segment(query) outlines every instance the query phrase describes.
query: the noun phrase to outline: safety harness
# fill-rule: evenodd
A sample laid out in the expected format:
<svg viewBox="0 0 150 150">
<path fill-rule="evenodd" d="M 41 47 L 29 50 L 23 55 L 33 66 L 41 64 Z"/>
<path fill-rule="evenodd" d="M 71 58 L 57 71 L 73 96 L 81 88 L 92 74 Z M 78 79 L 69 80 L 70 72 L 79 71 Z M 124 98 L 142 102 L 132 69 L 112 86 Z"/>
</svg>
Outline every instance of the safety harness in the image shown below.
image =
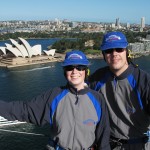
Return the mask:
<svg viewBox="0 0 150 150">
<path fill-rule="evenodd" d="M 110 145 L 112 149 L 118 146 L 122 146 L 124 144 L 130 144 L 145 143 L 150 142 L 150 131 L 146 131 L 148 132 L 144 133 L 146 136 L 138 138 L 126 139 L 122 139 L 111 136 L 110 139 Z"/>
<path fill-rule="evenodd" d="M 51 148 L 54 148 L 56 150 L 72 150 L 68 148 L 67 149 L 62 147 L 58 145 L 58 140 L 57 137 L 55 141 L 51 139 L 49 140 L 49 144 L 45 147 L 49 150 L 51 150 Z M 91 147 L 90 147 L 87 149 L 83 148 L 82 150 L 96 150 L 96 145 L 95 145 Z"/>
</svg>

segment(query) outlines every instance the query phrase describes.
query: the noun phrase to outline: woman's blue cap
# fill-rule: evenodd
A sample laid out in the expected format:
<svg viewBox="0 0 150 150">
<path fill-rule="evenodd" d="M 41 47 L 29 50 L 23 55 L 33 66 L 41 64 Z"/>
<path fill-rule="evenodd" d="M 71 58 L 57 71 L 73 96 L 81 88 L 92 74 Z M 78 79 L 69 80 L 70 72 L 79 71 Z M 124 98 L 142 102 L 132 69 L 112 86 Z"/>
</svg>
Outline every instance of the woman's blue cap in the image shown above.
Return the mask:
<svg viewBox="0 0 150 150">
<path fill-rule="evenodd" d="M 85 65 L 86 66 L 90 64 L 86 56 L 82 51 L 77 50 L 73 50 L 71 51 L 66 53 L 65 59 L 62 63 L 61 65 L 64 67 L 66 66 L 73 65 Z"/>
<path fill-rule="evenodd" d="M 117 32 L 110 32 L 104 35 L 101 47 L 99 48 L 103 51 L 108 49 L 119 48 L 125 48 L 129 45 L 128 44 L 127 40 L 125 36 L 122 32 L 115 31 Z"/>
</svg>

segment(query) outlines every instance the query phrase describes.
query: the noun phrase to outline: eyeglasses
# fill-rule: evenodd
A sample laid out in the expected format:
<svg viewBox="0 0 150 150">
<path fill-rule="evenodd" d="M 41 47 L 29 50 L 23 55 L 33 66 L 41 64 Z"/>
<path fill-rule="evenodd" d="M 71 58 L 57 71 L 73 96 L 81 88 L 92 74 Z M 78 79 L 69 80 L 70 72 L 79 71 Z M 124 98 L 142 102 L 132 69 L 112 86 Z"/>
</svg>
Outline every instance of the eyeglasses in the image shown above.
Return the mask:
<svg viewBox="0 0 150 150">
<path fill-rule="evenodd" d="M 64 67 L 64 70 L 67 71 L 71 71 L 75 69 L 77 69 L 79 71 L 83 71 L 87 69 L 87 66 L 82 65 L 74 66 L 71 65 L 69 66 Z"/>
<path fill-rule="evenodd" d="M 121 53 L 126 49 L 122 48 L 115 48 L 113 49 L 108 49 L 104 51 L 104 53 L 109 54 L 111 54 L 114 50 L 118 53 Z"/>
</svg>

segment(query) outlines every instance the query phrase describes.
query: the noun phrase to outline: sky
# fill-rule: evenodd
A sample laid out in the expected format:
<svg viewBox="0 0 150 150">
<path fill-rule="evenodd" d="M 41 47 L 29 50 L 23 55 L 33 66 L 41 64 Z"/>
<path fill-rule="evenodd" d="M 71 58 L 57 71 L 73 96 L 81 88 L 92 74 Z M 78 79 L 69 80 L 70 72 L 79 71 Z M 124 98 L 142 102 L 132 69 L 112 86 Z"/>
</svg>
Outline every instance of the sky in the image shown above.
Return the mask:
<svg viewBox="0 0 150 150">
<path fill-rule="evenodd" d="M 61 20 L 66 19 L 70 21 L 76 21 L 97 22 L 113 22 L 115 23 L 116 18 L 119 18 L 121 23 L 135 23 L 140 24 L 142 16 L 143 17 L 145 17 L 145 22 L 146 24 L 150 24 L 150 0 L 2 0 L 0 3 L 0 21 L 21 20 L 29 21 L 34 20 L 53 20 L 56 18 Z"/>
</svg>

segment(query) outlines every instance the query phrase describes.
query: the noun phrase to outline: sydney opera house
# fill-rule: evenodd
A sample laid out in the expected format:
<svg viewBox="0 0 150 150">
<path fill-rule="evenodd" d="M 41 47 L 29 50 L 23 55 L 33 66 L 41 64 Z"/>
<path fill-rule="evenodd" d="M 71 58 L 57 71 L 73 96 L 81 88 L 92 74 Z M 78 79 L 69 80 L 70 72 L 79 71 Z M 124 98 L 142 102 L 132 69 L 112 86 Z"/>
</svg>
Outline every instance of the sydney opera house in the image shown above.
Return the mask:
<svg viewBox="0 0 150 150">
<path fill-rule="evenodd" d="M 6 65 L 18 65 L 29 64 L 36 63 L 44 61 L 49 61 L 53 59 L 54 59 L 54 57 L 56 49 L 46 50 L 42 50 L 42 46 L 38 44 L 38 45 L 31 46 L 25 39 L 19 37 L 17 41 L 13 39 L 10 39 L 10 43 L 12 44 L 6 43 L 5 42 L 5 47 L 0 47 L 0 50 L 1 64 Z"/>
</svg>

